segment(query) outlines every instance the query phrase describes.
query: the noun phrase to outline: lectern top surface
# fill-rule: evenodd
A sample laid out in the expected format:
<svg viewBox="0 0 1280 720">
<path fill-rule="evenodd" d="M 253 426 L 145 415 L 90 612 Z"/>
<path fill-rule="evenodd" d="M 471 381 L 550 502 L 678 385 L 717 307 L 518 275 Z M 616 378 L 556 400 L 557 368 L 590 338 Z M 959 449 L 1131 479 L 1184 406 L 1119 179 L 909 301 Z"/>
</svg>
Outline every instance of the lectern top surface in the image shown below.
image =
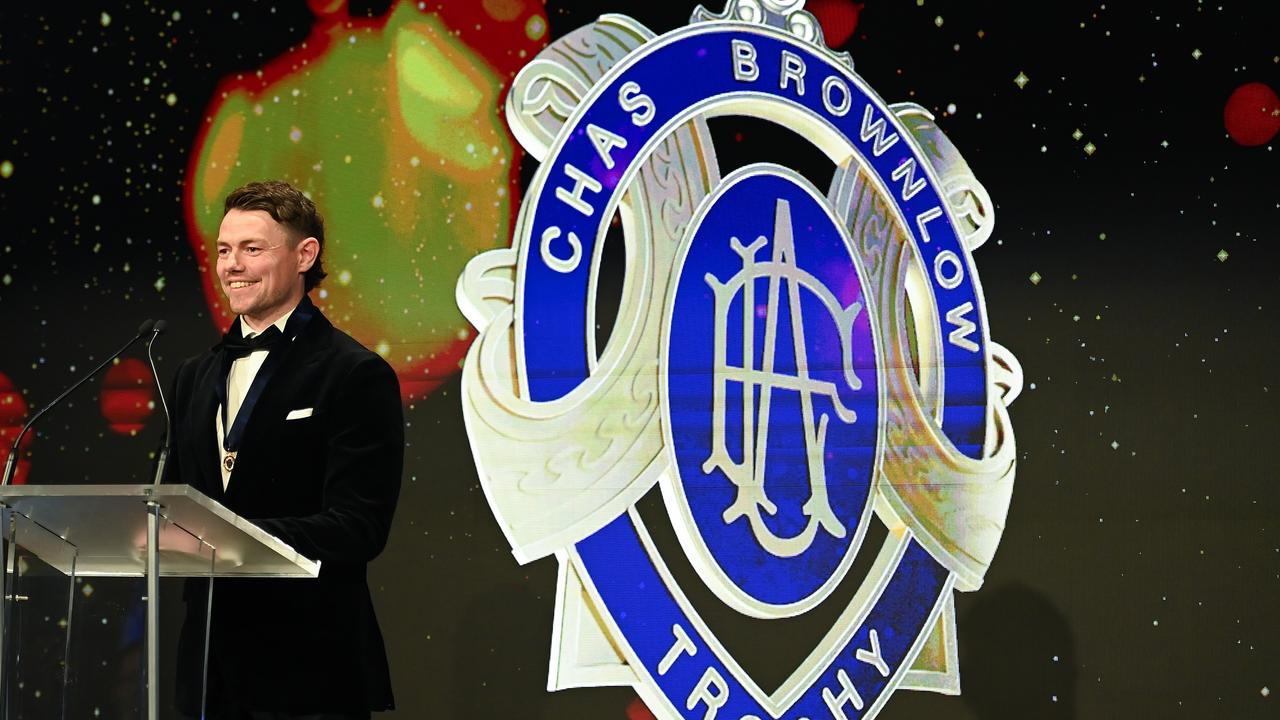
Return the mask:
<svg viewBox="0 0 1280 720">
<path fill-rule="evenodd" d="M 160 505 L 160 567 L 162 576 L 316 577 L 320 563 L 304 558 L 286 544 L 189 485 L 29 485 L 0 487 L 0 505 L 14 514 L 18 544 L 66 574 L 89 576 L 142 576 L 145 571 L 148 503 Z"/>
</svg>

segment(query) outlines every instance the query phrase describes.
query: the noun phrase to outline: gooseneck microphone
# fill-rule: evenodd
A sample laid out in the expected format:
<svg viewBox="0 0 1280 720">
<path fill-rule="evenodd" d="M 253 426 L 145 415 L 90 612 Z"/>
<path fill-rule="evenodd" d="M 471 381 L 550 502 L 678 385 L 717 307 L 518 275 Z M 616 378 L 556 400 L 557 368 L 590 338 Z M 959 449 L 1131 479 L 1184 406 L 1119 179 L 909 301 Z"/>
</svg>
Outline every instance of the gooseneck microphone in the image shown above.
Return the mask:
<svg viewBox="0 0 1280 720">
<path fill-rule="evenodd" d="M 152 352 L 153 345 L 156 340 L 167 328 L 167 322 L 161 318 L 155 322 L 151 329 L 152 334 L 146 343 L 147 357 L 160 401 L 165 417 L 165 429 L 155 468 L 154 485 L 159 486 L 165 473 L 165 468 L 171 445 L 171 416 L 157 370 Z"/>
<path fill-rule="evenodd" d="M 57 405 L 71 393 L 86 382 L 123 353 L 137 341 L 149 333 L 154 333 L 156 326 L 160 323 L 147 319 L 140 325 L 135 335 L 126 343 L 87 374 L 65 390 L 52 401 L 33 415 L 22 428 L 15 439 L 9 453 L 0 481 L 0 487 L 9 485 L 16 471 L 20 443 L 27 432 L 41 416 Z"/>
</svg>

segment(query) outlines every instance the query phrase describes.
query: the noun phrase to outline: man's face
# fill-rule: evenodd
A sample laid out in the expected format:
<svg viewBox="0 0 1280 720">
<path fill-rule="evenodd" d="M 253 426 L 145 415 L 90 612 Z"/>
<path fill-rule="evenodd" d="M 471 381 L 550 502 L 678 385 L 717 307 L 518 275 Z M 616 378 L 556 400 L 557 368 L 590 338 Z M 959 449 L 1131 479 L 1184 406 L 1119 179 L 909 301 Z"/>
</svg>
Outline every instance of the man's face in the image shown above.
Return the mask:
<svg viewBox="0 0 1280 720">
<path fill-rule="evenodd" d="M 222 290 L 227 297 L 232 311 L 242 316 L 254 330 L 261 330 L 297 305 L 304 293 L 303 273 L 311 267 L 319 248 L 315 238 L 306 238 L 293 245 L 289 242 L 289 230 L 261 210 L 244 211 L 233 209 L 226 214 L 221 224 L 217 244 L 216 270 Z"/>
</svg>

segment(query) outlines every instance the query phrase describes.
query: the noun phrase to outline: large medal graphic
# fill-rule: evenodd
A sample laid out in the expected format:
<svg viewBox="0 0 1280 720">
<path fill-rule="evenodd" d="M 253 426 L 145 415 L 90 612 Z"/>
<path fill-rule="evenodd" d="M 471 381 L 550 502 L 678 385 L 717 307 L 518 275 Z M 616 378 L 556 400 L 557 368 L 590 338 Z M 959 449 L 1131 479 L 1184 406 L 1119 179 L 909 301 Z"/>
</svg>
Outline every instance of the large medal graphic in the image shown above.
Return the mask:
<svg viewBox="0 0 1280 720">
<path fill-rule="evenodd" d="M 851 244 L 819 193 L 800 177 L 782 167 L 762 165 L 744 168 L 728 177 L 703 202 L 687 233 L 668 297 L 662 375 L 664 429 L 676 463 L 663 486 L 696 566 L 723 600 L 746 614 L 765 618 L 795 614 L 822 600 L 852 559 L 871 511 L 870 492 L 878 447 L 878 386 L 872 330 Z M 797 227 L 806 255 L 796 256 Z"/>
<path fill-rule="evenodd" d="M 611 14 L 556 41 L 520 72 L 507 99 L 507 118 L 524 148 L 541 162 L 520 213 L 511 248 L 477 255 L 458 282 L 458 305 L 480 332 L 462 371 L 464 415 L 480 479 L 492 509 L 520 563 L 555 554 L 560 570 L 549 688 L 632 684 L 659 718 L 866 718 L 874 716 L 897 688 L 959 693 L 952 592 L 978 590 L 999 544 L 1014 482 L 1014 440 L 1006 409 L 1021 389 L 1021 371 L 1011 353 L 990 339 L 972 252 L 992 234 L 993 211 L 989 197 L 927 112 L 915 105 L 887 105 L 853 72 L 850 58 L 827 49 L 816 23 L 797 1 L 735 0 L 719 15 L 698 8 L 689 26 L 658 37 L 631 19 Z M 706 622 L 665 559 L 680 552 L 714 599 L 754 623 L 775 623 L 822 607 L 835 620 L 776 688 L 755 681 Z M 706 121 L 735 115 L 763 119 L 795 130 L 831 159 L 831 182 L 821 189 L 791 168 L 758 162 L 722 175 Z M 621 219 L 627 269 L 612 332 L 605 347 L 595 347 L 596 299 L 606 233 L 614 215 Z M 651 492 L 659 495 L 677 540 L 659 544 L 635 504 Z M 866 570 L 853 593 L 833 593 L 862 554 Z"/>
</svg>

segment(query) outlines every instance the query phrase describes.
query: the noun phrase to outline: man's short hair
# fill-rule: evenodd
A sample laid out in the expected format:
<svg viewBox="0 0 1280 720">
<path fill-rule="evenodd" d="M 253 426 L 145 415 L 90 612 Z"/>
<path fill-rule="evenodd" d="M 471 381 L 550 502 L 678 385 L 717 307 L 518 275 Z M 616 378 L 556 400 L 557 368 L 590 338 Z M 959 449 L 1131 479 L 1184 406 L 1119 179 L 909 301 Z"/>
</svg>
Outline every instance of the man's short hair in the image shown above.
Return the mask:
<svg viewBox="0 0 1280 720">
<path fill-rule="evenodd" d="M 318 242 L 319 249 L 314 263 L 304 276 L 304 292 L 310 292 L 328 274 L 323 270 L 324 232 L 324 222 L 313 201 L 296 188 L 284 181 L 270 180 L 261 182 L 252 182 L 234 190 L 225 198 L 224 215 L 231 210 L 251 211 L 258 210 L 265 211 L 274 220 L 290 229 L 296 236 L 290 239 L 294 246 L 302 239 L 314 236 Z"/>
</svg>

